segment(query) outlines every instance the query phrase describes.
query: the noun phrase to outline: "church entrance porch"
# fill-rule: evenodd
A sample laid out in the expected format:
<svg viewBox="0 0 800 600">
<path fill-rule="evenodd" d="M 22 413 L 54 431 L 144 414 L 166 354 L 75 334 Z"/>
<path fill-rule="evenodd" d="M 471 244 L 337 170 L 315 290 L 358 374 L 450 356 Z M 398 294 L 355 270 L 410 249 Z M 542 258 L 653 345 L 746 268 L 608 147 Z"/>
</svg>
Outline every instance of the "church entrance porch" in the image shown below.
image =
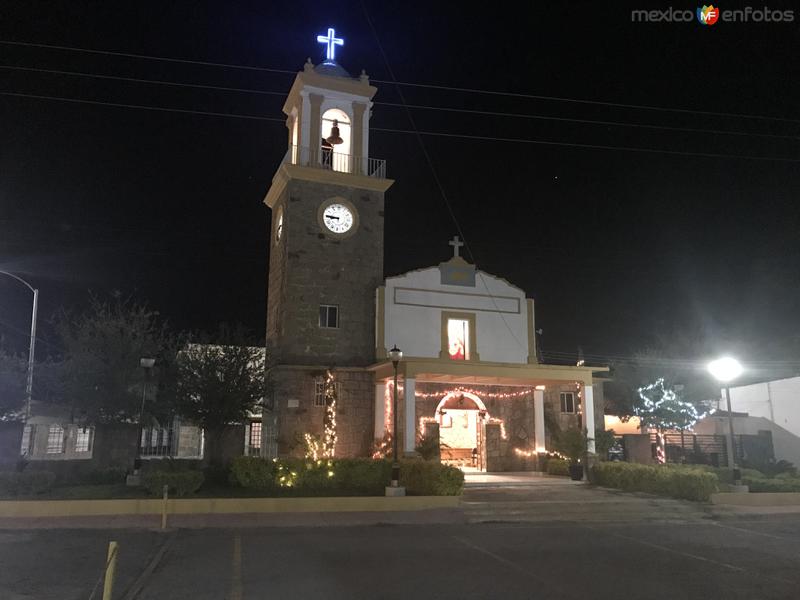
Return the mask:
<svg viewBox="0 0 800 600">
<path fill-rule="evenodd" d="M 470 472 L 537 471 L 540 456 L 552 449 L 552 436 L 557 430 L 578 427 L 594 432 L 595 403 L 591 368 L 535 364 L 521 365 L 411 358 L 400 363 L 398 371 L 398 433 L 401 451 L 409 457 L 429 449 L 431 439 L 438 439 L 441 460 Z M 375 439 L 380 440 L 391 433 L 393 395 L 391 363 L 380 363 L 369 368 L 375 372 Z M 589 453 L 594 452 L 593 439 L 589 440 Z"/>
</svg>

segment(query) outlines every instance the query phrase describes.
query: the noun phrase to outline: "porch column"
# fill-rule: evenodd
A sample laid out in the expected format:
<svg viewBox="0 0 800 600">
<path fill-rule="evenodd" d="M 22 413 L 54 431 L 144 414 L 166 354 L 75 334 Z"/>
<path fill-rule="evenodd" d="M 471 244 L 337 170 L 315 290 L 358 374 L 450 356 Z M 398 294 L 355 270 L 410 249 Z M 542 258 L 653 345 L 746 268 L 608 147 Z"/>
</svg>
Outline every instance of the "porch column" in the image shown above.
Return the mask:
<svg viewBox="0 0 800 600">
<path fill-rule="evenodd" d="M 416 424 L 415 395 L 415 378 L 406 378 L 404 382 L 404 410 L 405 416 L 404 439 L 404 454 L 413 453 L 416 443 Z"/>
<path fill-rule="evenodd" d="M 374 412 L 375 416 L 374 421 L 374 437 L 377 441 L 383 438 L 385 434 L 385 383 L 381 383 L 375 384 L 375 395 L 374 400 L 375 404 L 375 408 Z"/>
<path fill-rule="evenodd" d="M 595 439 L 595 422 L 594 413 L 593 390 L 593 385 L 584 385 L 584 404 L 583 409 L 584 421 L 584 425 L 587 430 L 588 443 L 587 448 L 589 454 L 596 454 Z"/>
<path fill-rule="evenodd" d="M 544 391 L 536 389 L 533 393 L 534 400 L 535 438 L 535 448 L 537 453 L 541 453 L 546 452 L 546 445 L 544 415 Z"/>
</svg>

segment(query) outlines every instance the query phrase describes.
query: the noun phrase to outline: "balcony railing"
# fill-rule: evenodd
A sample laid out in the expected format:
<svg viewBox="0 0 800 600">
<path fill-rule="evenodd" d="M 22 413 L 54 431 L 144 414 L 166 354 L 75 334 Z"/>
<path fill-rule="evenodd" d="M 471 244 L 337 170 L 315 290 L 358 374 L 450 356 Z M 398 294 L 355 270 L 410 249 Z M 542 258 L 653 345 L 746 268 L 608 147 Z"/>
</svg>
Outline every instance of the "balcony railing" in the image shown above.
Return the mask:
<svg viewBox="0 0 800 600">
<path fill-rule="evenodd" d="M 296 165 L 324 169 L 340 172 L 377 178 L 386 179 L 386 160 L 354 156 L 340 153 L 322 146 L 315 148 L 311 148 L 291 145 L 282 162 Z"/>
</svg>

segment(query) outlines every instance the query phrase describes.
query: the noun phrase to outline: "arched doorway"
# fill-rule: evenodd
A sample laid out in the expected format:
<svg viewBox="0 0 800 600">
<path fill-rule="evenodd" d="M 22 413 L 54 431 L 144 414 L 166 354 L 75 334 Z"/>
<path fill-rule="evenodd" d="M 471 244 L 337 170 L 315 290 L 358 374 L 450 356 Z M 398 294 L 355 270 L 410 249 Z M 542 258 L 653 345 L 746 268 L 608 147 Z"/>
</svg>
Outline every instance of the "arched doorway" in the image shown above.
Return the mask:
<svg viewBox="0 0 800 600">
<path fill-rule="evenodd" d="M 485 424 L 488 414 L 485 405 L 477 395 L 467 392 L 456 391 L 445 395 L 437 406 L 435 414 L 439 429 L 441 458 L 442 462 L 467 470 L 485 470 L 485 454 L 483 441 L 485 437 Z"/>
</svg>

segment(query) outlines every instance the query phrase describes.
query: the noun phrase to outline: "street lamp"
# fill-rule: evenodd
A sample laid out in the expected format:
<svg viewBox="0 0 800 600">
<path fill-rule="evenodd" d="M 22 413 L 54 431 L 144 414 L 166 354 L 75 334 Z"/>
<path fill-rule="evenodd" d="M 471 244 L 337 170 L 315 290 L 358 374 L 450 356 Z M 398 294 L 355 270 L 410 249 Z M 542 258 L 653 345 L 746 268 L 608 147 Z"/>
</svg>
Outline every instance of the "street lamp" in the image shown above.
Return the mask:
<svg viewBox="0 0 800 600">
<path fill-rule="evenodd" d="M 742 366 L 736 359 L 729 357 L 723 357 L 710 362 L 707 367 L 712 376 L 721 383 L 725 384 L 724 387 L 727 405 L 729 432 L 729 465 L 732 471 L 733 484 L 737 486 L 741 485 L 741 476 L 740 471 L 736 465 L 733 419 L 729 387 L 729 383 L 739 377 L 744 370 Z"/>
<path fill-rule="evenodd" d="M 403 355 L 401 350 L 394 345 L 388 353 L 394 369 L 393 406 L 392 412 L 393 414 L 393 429 L 392 433 L 393 455 L 393 459 L 391 479 L 391 487 L 395 488 L 399 488 L 399 474 L 400 470 L 398 448 L 398 367 Z"/>
<path fill-rule="evenodd" d="M 17 275 L 4 271 L 0 271 L 0 274 L 6 275 L 16 280 L 26 286 L 33 294 L 33 301 L 30 338 L 28 365 L 26 387 L 26 397 L 25 422 L 29 421 L 31 414 L 32 390 L 35 349 L 36 331 L 38 304 L 38 290 Z"/>
</svg>

